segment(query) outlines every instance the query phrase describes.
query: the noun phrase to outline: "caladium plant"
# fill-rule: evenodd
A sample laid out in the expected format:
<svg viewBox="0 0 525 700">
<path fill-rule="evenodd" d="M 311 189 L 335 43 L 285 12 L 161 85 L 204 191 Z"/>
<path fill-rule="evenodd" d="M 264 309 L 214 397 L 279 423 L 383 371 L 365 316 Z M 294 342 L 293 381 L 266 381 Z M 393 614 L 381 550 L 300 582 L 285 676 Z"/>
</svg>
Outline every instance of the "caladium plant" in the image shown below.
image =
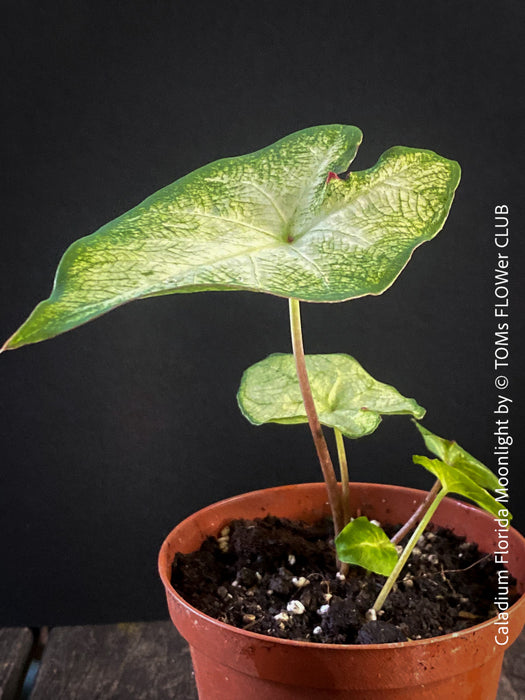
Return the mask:
<svg viewBox="0 0 525 700">
<path fill-rule="evenodd" d="M 37 306 L 22 326 L 8 339 L 1 350 L 14 349 L 64 333 L 130 301 L 160 295 L 195 292 L 248 290 L 288 298 L 293 355 L 273 355 L 245 371 L 238 397 L 240 408 L 251 422 L 309 423 L 325 481 L 338 541 L 343 542 L 345 528 L 361 532 L 362 553 L 367 550 L 366 562 L 372 562 L 370 542 L 375 538 L 388 553 L 382 571 L 386 575 L 397 563 L 379 531 L 359 518 L 349 526 L 347 465 L 343 436 L 354 439 L 375 430 L 384 414 L 407 414 L 421 420 L 425 411 L 414 400 L 403 397 L 397 390 L 372 378 L 350 355 L 304 355 L 299 302 L 338 302 L 383 293 L 397 278 L 419 245 L 432 239 L 444 226 L 460 176 L 459 164 L 428 150 L 404 147 L 389 148 L 368 170 L 351 172 L 349 168 L 363 137 L 357 127 L 336 124 L 309 128 L 290 135 L 257 152 L 210 163 L 172 183 L 94 233 L 74 242 L 60 261 L 51 295 Z M 334 429 L 344 489 L 340 490 L 321 425 Z M 440 468 L 433 467 L 439 480 L 453 490 Z M 356 552 L 355 542 L 346 541 L 345 549 Z"/>
</svg>

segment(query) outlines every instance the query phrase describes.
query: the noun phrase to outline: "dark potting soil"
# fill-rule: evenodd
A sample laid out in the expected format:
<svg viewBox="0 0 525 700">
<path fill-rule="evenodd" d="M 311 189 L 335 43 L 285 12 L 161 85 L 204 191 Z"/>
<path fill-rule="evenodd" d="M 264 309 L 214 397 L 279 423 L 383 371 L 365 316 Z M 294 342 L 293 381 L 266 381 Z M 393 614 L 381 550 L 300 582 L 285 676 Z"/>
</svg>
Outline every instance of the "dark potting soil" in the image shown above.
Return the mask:
<svg viewBox="0 0 525 700">
<path fill-rule="evenodd" d="M 327 519 L 314 525 L 269 516 L 255 521 L 235 520 L 215 537 L 206 538 L 199 551 L 189 554 L 177 554 L 173 566 L 172 585 L 187 602 L 208 615 L 236 627 L 275 637 L 313 642 L 358 644 L 385 643 L 433 637 L 464 629 L 498 615 L 494 603 L 498 589 L 497 566 L 492 556 L 480 553 L 477 546 L 443 528 L 427 530 L 418 543 L 376 620 L 367 617 L 386 578 L 353 566 L 344 577 L 339 574 L 335 562 L 331 522 Z"/>
</svg>

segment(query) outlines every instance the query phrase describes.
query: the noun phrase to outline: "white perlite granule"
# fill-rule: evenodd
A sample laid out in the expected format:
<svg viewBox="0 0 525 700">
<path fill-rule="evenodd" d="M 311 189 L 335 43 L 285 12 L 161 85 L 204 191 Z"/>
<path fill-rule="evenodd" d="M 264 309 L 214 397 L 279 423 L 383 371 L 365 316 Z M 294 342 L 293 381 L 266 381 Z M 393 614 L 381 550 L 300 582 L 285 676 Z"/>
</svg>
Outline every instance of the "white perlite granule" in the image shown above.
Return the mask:
<svg viewBox="0 0 525 700">
<path fill-rule="evenodd" d="M 287 607 L 287 611 L 293 614 L 303 614 L 305 611 L 305 607 L 302 602 L 301 602 L 297 600 L 292 600 L 288 602 Z"/>
</svg>

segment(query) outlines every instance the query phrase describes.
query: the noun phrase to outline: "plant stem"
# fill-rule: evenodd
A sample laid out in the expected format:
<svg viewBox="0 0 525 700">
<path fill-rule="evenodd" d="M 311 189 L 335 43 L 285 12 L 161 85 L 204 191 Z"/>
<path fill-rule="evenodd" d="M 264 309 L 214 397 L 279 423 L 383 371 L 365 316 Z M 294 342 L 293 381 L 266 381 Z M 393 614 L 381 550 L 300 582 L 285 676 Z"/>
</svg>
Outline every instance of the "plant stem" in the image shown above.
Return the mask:
<svg viewBox="0 0 525 700">
<path fill-rule="evenodd" d="M 289 305 L 290 320 L 292 344 L 299 384 L 308 421 L 326 485 L 328 494 L 328 498 L 333 518 L 335 534 L 339 533 L 342 528 L 342 522 L 340 494 L 331 458 L 318 416 L 313 397 L 307 372 L 304 351 L 301 325 L 300 306 L 298 299 L 289 298 Z"/>
<path fill-rule="evenodd" d="M 404 537 L 415 525 L 432 503 L 436 497 L 441 487 L 440 481 L 436 480 L 431 490 L 427 493 L 425 498 L 409 519 L 390 540 L 394 544 L 399 543 Z"/>
<path fill-rule="evenodd" d="M 336 442 L 340 471 L 342 507 L 342 514 L 343 520 L 342 525 L 343 529 L 350 521 L 349 482 L 349 478 L 347 460 L 343 437 L 339 429 L 334 428 L 334 433 Z"/>
<path fill-rule="evenodd" d="M 424 531 L 440 503 L 447 494 L 449 490 L 442 488 L 433 501 L 406 545 L 396 565 L 384 585 L 373 607 L 376 613 L 380 611 L 386 599 L 417 542 L 419 538 Z"/>
</svg>

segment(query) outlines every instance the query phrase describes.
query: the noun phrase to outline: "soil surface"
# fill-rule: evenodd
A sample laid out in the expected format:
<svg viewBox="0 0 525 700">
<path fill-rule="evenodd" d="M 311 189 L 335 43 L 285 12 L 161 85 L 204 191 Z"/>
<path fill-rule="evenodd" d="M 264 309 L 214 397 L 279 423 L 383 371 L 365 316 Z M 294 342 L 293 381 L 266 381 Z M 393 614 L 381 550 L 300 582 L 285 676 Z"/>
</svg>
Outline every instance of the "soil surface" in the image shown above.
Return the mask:
<svg viewBox="0 0 525 700">
<path fill-rule="evenodd" d="M 267 516 L 253 521 L 235 520 L 215 537 L 205 539 L 199 551 L 189 554 L 177 554 L 173 566 L 172 585 L 187 602 L 210 616 L 237 627 L 280 638 L 326 643 L 368 644 L 393 642 L 432 637 L 464 629 L 495 616 L 494 600 L 497 593 L 497 571 L 502 568 L 495 564 L 492 556 L 480 553 L 477 546 L 442 528 L 427 531 L 420 539 L 377 619 L 372 621 L 367 615 L 384 583 L 386 577 L 369 573 L 358 567 L 351 567 L 347 575 L 341 577 L 336 568 L 331 523 L 328 519 L 314 525 Z M 396 528 L 383 527 L 391 537 Z M 511 591 L 511 602 L 518 597 Z"/>
</svg>

